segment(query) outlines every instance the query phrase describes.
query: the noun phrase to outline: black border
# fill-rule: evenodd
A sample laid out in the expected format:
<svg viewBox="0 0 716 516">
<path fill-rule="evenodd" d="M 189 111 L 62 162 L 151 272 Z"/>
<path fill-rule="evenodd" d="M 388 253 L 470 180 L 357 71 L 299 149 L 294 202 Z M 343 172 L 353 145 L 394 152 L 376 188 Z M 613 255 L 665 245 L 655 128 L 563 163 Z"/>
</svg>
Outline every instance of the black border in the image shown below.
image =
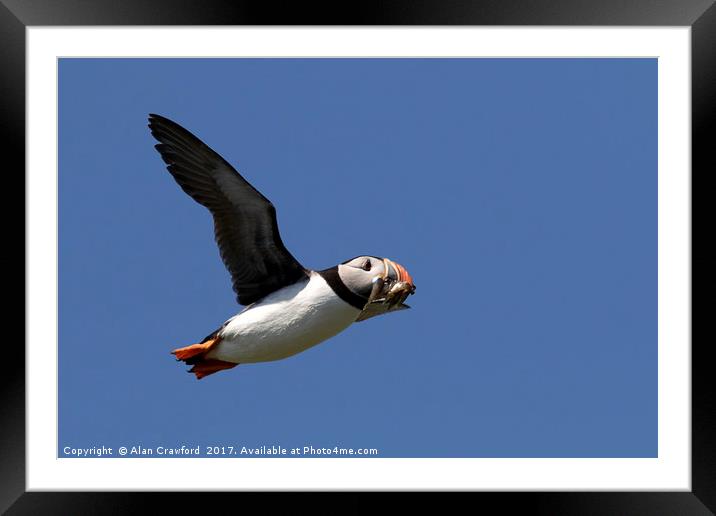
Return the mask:
<svg viewBox="0 0 716 516">
<path fill-rule="evenodd" d="M 330 8 L 302 2 L 279 4 L 270 1 L 148 0 L 0 0 L 0 143 L 4 160 L 5 180 L 11 173 L 19 179 L 24 169 L 25 99 L 25 26 L 38 25 L 556 25 L 691 26 L 692 32 L 692 168 L 704 176 L 716 170 L 712 131 L 716 117 L 716 7 L 713 0 L 413 0 L 334 2 Z M 24 349 L 6 341 L 3 356 L 4 369 L 0 377 L 0 404 L 2 416 L 0 427 L 0 510 L 12 514 L 120 514 L 140 512 L 158 501 L 164 510 L 205 511 L 217 503 L 243 501 L 235 510 L 248 510 L 256 495 L 244 493 L 25 493 L 25 420 Z M 709 342 L 692 340 L 693 405 L 692 410 L 692 492 L 587 493 L 471 493 L 480 502 L 499 503 L 502 510 L 526 510 L 532 514 L 713 514 L 716 508 L 716 401 L 710 379 L 711 362 L 706 359 Z M 355 502 L 341 507 L 368 510 L 374 508 L 353 493 Z M 206 496 L 212 496 L 211 506 L 207 506 Z M 17 246 L 13 246 L 13 256 L 18 255 Z"/>
</svg>

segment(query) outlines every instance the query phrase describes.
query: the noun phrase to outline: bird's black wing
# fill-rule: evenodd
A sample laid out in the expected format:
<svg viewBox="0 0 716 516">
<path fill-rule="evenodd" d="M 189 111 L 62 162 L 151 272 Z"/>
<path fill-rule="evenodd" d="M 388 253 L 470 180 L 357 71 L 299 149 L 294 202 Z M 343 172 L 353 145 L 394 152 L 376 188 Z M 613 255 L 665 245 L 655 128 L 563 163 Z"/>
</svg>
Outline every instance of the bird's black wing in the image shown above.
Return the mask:
<svg viewBox="0 0 716 516">
<path fill-rule="evenodd" d="M 308 274 L 306 270 L 286 249 L 280 237 L 274 206 L 219 155 L 187 130 L 167 118 L 153 114 L 149 114 L 149 125 L 152 134 L 160 143 L 155 145 L 170 172 L 181 188 L 197 202 L 208 208 L 213 215 L 216 241 L 223 261 L 231 275 L 238 302 L 244 305 L 251 304 L 272 292 L 297 281 Z"/>
</svg>

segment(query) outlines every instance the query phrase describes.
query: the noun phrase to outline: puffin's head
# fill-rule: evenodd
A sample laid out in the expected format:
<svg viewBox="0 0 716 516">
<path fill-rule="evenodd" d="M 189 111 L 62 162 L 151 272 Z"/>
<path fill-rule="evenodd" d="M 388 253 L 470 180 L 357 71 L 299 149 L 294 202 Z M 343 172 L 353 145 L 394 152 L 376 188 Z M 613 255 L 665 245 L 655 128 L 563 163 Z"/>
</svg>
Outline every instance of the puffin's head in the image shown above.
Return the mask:
<svg viewBox="0 0 716 516">
<path fill-rule="evenodd" d="M 409 295 L 414 293 L 416 288 L 410 275 L 404 267 L 390 259 L 371 256 L 359 256 L 338 265 L 338 273 L 343 283 L 351 292 L 366 299 L 366 304 L 382 299 L 392 305 L 402 303 Z"/>
</svg>

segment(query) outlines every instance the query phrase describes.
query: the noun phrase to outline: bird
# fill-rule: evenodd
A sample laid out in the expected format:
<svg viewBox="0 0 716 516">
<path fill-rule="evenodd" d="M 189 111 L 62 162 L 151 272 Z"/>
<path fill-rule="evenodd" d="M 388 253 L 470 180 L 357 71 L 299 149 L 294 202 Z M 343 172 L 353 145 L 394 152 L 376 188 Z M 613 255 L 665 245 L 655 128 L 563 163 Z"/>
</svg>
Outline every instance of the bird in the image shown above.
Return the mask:
<svg viewBox="0 0 716 516">
<path fill-rule="evenodd" d="M 188 371 L 198 379 L 244 364 L 280 360 L 304 351 L 338 334 L 355 322 L 410 308 L 404 301 L 416 288 L 413 279 L 405 267 L 390 259 L 371 255 L 359 255 L 327 269 L 315 270 L 302 266 L 287 249 L 281 239 L 274 205 L 221 156 L 188 130 L 166 117 L 150 113 L 147 120 L 151 135 L 159 142 L 154 145 L 174 180 L 193 200 L 207 208 L 213 217 L 214 235 L 222 260 L 230 275 L 237 302 L 244 308 L 199 342 L 172 350 L 176 360 L 192 366 Z"/>
</svg>

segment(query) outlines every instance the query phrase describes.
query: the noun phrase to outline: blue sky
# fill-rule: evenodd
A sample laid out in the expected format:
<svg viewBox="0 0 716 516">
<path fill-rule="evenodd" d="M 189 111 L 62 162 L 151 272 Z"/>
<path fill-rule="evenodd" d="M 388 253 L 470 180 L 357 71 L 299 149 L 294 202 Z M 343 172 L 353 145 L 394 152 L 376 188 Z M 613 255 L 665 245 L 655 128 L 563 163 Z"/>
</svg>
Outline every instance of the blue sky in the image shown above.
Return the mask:
<svg viewBox="0 0 716 516">
<path fill-rule="evenodd" d="M 381 457 L 649 457 L 657 454 L 657 63 L 655 59 L 204 59 L 61 59 L 59 67 L 59 456 L 65 446 L 250 446 L 377 448 Z M 145 123 L 150 111 L 175 119 L 220 153 L 277 206 L 280 231 L 287 248 L 307 267 L 322 269 L 360 254 L 384 255 L 406 266 L 418 285 L 409 310 L 357 324 L 332 339 L 291 358 L 273 363 L 242 365 L 197 382 L 168 352 L 198 341 L 240 310 L 214 242 L 210 214 L 181 191 L 164 167 Z"/>
</svg>

